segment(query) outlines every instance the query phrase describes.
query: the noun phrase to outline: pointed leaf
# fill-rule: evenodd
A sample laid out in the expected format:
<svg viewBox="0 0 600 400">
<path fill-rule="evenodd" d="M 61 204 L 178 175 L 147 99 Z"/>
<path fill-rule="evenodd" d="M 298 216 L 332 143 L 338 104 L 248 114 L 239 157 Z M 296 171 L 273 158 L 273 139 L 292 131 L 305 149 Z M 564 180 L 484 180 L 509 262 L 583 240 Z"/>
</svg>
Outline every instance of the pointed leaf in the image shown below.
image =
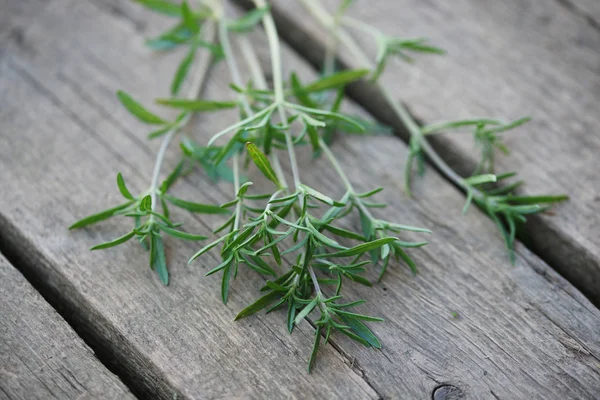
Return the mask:
<svg viewBox="0 0 600 400">
<path fill-rule="evenodd" d="M 265 155 L 257 146 L 250 142 L 247 142 L 246 145 L 247 150 L 252 159 L 261 172 L 279 188 L 282 187 L 269 161 Z"/>
<path fill-rule="evenodd" d="M 242 310 L 238 314 L 235 318 L 236 321 L 242 318 L 252 315 L 261 310 L 265 308 L 281 297 L 281 293 L 275 292 L 276 291 L 271 291 L 258 299 L 253 303 Z"/>
<path fill-rule="evenodd" d="M 127 199 L 131 200 L 135 200 L 134 196 L 132 195 L 126 186 L 124 179 L 121 173 L 119 172 L 117 176 L 117 182 L 120 193 Z"/>
<path fill-rule="evenodd" d="M 334 200 L 327 196 L 305 185 L 302 184 L 300 185 L 305 192 L 305 193 L 314 198 L 322 202 L 331 206 L 340 207 L 346 206 L 345 205 L 345 204 Z"/>
<path fill-rule="evenodd" d="M 342 87 L 367 75 L 370 71 L 367 69 L 357 69 L 355 70 L 344 70 L 331 75 L 329 75 L 311 83 L 303 88 L 303 91 L 307 93 L 328 90 Z"/>
<path fill-rule="evenodd" d="M 308 316 L 313 309 L 317 306 L 319 299 L 317 295 L 308 305 L 307 305 L 298 313 L 295 319 L 295 324 L 298 325 L 304 318 Z"/>
<path fill-rule="evenodd" d="M 164 285 L 168 285 L 169 281 L 169 276 L 167 268 L 163 242 L 160 234 L 152 232 L 151 235 L 151 251 L 152 255 L 151 262 L 151 268 L 157 271 L 158 274 L 161 281 Z"/>
<path fill-rule="evenodd" d="M 386 244 L 394 242 L 399 239 L 392 237 L 387 237 L 378 239 L 365 243 L 356 246 L 348 249 L 333 253 L 323 254 L 319 256 L 325 258 L 338 257 L 346 257 L 357 256 L 369 251 L 376 249 Z"/>
<path fill-rule="evenodd" d="M 245 32 L 250 30 L 256 26 L 262 19 L 265 14 L 270 10 L 269 6 L 253 9 L 240 18 L 229 22 L 227 25 L 227 29 L 231 31 L 238 32 Z"/>
<path fill-rule="evenodd" d="M 168 122 L 149 111 L 136 101 L 129 95 L 123 91 L 119 90 L 117 93 L 118 98 L 121 103 L 130 113 L 141 121 L 150 124 L 165 124 Z"/>
<path fill-rule="evenodd" d="M 187 210 L 195 213 L 208 214 L 227 214 L 230 212 L 226 209 L 224 209 L 217 205 L 210 205 L 186 201 L 169 195 L 164 195 L 165 198 L 171 203 L 176 206 Z"/>
<path fill-rule="evenodd" d="M 155 103 L 174 108 L 197 112 L 208 112 L 232 108 L 234 108 L 239 104 L 234 101 L 220 101 L 198 100 L 176 99 L 157 99 Z"/>
<path fill-rule="evenodd" d="M 126 242 L 132 238 L 135 234 L 135 233 L 136 232 L 132 231 L 118 238 L 111 241 L 96 245 L 91 248 L 91 250 L 98 250 L 113 247 Z"/>
<path fill-rule="evenodd" d="M 68 229 L 75 229 L 79 228 L 105 220 L 113 216 L 118 212 L 128 207 L 134 203 L 132 202 L 128 202 L 112 208 L 111 208 L 89 216 L 82 219 L 78 221 L 71 225 Z"/>
<path fill-rule="evenodd" d="M 168 16 L 177 17 L 181 16 L 181 8 L 179 4 L 164 0 L 134 0 L 134 1 L 151 10 Z"/>
<path fill-rule="evenodd" d="M 206 236 L 196 235 L 185 232 L 167 227 L 167 226 L 160 225 L 160 229 L 171 236 L 186 240 L 194 241 L 198 241 L 207 239 L 207 237 Z"/>
<path fill-rule="evenodd" d="M 378 339 L 366 325 L 356 318 L 344 315 L 342 315 L 341 318 L 347 326 L 348 325 L 352 330 L 352 331 L 364 340 L 370 345 L 376 348 L 381 348 L 381 344 Z"/>
<path fill-rule="evenodd" d="M 189 69 L 193 62 L 195 55 L 195 50 L 193 47 L 187 54 L 184 58 L 179 65 L 175 75 L 171 84 L 170 90 L 172 95 L 177 95 L 183 82 L 188 74 Z"/>
</svg>

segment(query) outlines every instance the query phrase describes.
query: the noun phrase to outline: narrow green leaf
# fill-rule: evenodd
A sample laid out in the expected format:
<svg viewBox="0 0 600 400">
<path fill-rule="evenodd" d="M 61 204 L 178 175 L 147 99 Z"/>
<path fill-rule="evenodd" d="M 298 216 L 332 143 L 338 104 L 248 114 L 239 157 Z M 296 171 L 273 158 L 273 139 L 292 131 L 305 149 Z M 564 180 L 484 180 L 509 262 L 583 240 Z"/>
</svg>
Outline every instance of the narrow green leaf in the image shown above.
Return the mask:
<svg viewBox="0 0 600 400">
<path fill-rule="evenodd" d="M 176 206 L 187 210 L 195 213 L 208 214 L 227 214 L 230 212 L 226 209 L 224 209 L 217 205 L 210 205 L 186 201 L 169 195 L 164 195 L 165 198 L 171 203 Z"/>
<path fill-rule="evenodd" d="M 365 241 L 368 239 L 363 236 L 355 232 L 344 229 L 330 225 L 324 225 L 323 227 L 324 229 L 341 237 L 344 237 L 361 241 Z"/>
<path fill-rule="evenodd" d="M 79 228 L 105 220 L 113 216 L 118 212 L 132 205 L 134 203 L 131 201 L 124 204 L 122 204 L 113 208 L 108 209 L 95 214 L 91 215 L 80 220 L 71 225 L 68 229 L 75 229 Z"/>
<path fill-rule="evenodd" d="M 320 137 L 319 136 L 317 128 L 314 125 L 308 124 L 305 125 L 314 153 L 318 151 L 320 147 L 319 142 Z"/>
<path fill-rule="evenodd" d="M 131 200 L 135 200 L 134 196 L 132 195 L 126 186 L 124 179 L 121 173 L 119 172 L 117 176 L 117 182 L 120 193 L 127 199 Z"/>
<path fill-rule="evenodd" d="M 315 341 L 313 347 L 308 364 L 307 368 L 309 373 L 314 365 L 319 348 L 321 339 L 321 332 L 323 328 L 319 327 L 315 332 Z"/>
<path fill-rule="evenodd" d="M 385 237 L 361 244 L 351 248 L 337 252 L 333 253 L 323 254 L 319 256 L 325 258 L 340 257 L 346 257 L 357 256 L 378 248 L 386 244 L 391 243 L 399 239 L 392 237 Z"/>
<path fill-rule="evenodd" d="M 143 211 L 151 211 L 152 209 L 152 199 L 150 195 L 146 195 L 142 200 L 140 203 L 140 210 Z"/>
<path fill-rule="evenodd" d="M 162 183 L 160 189 L 161 193 L 165 194 L 171 187 L 179 177 L 180 177 L 183 170 L 184 162 L 184 160 L 181 160 L 177 165 L 175 168 L 169 175 Z"/>
<path fill-rule="evenodd" d="M 295 323 L 296 325 L 300 323 L 304 318 L 308 316 L 313 309 L 317 306 L 319 299 L 317 295 L 308 305 L 307 305 L 298 313 L 295 319 Z"/>
<path fill-rule="evenodd" d="M 394 250 L 396 255 L 402 259 L 409 267 L 412 273 L 415 274 L 419 271 L 418 270 L 416 264 L 412 259 L 405 251 L 398 247 L 395 247 Z M 382 271 L 382 273 L 379 278 L 380 281 L 383 276 L 383 272 L 385 271 Z"/>
<path fill-rule="evenodd" d="M 304 89 L 303 85 L 296 73 L 292 72 L 290 76 L 290 82 L 292 89 L 294 95 L 299 102 L 303 105 L 307 107 L 314 108 L 318 108 L 319 106 L 309 95 Z"/>
<path fill-rule="evenodd" d="M 465 183 L 472 186 L 478 185 L 486 183 L 492 183 L 497 181 L 497 177 L 495 175 L 491 174 L 484 174 L 482 175 L 477 175 L 469 177 L 464 179 Z"/>
<path fill-rule="evenodd" d="M 359 320 L 369 321 L 376 322 L 381 322 L 385 321 L 382 318 L 369 316 L 356 313 L 349 312 L 341 310 L 336 310 L 336 313 L 342 315 L 340 316 L 345 316 L 355 318 Z"/>
<path fill-rule="evenodd" d="M 344 70 L 331 75 L 329 75 L 311 83 L 303 88 L 303 91 L 309 93 L 339 88 L 344 86 L 365 76 L 369 73 L 369 69 L 356 69 L 354 70 Z"/>
<path fill-rule="evenodd" d="M 239 104 L 234 101 L 221 101 L 199 100 L 175 99 L 157 99 L 155 103 L 174 108 L 188 110 L 186 111 L 201 112 L 208 112 L 234 108 Z"/>
<path fill-rule="evenodd" d="M 183 25 L 192 32 L 197 33 L 199 30 L 199 26 L 196 22 L 196 19 L 186 0 L 183 0 L 181 4 L 181 13 Z"/>
<path fill-rule="evenodd" d="M 188 260 L 188 265 L 192 263 L 195 259 L 199 257 L 226 239 L 236 232 L 237 231 L 234 231 L 229 234 L 222 237 L 218 239 L 213 242 L 208 244 L 202 248 Z"/>
<path fill-rule="evenodd" d="M 235 321 L 248 316 L 252 315 L 265 308 L 281 297 L 281 293 L 276 292 L 272 291 L 257 299 L 256 301 L 248 306 L 238 313 L 236 317 L 235 316 Z"/>
<path fill-rule="evenodd" d="M 362 198 L 367 198 L 372 196 L 384 190 L 382 187 L 378 187 L 380 188 L 377 188 L 368 192 L 362 193 L 363 194 L 358 194 L 357 197 Z"/>
<path fill-rule="evenodd" d="M 260 8 L 256 8 L 246 13 L 245 15 L 238 19 L 231 21 L 227 24 L 227 29 L 231 31 L 238 32 L 246 32 L 250 30 L 256 26 L 262 19 L 265 14 L 270 10 L 269 6 Z"/>
<path fill-rule="evenodd" d="M 194 241 L 198 241 L 207 239 L 207 237 L 206 236 L 196 235 L 185 232 L 179 230 L 173 229 L 163 225 L 160 225 L 160 229 L 171 236 L 186 240 Z"/>
<path fill-rule="evenodd" d="M 372 287 L 372 283 L 367 279 L 359 275 L 350 273 L 346 273 L 345 276 L 357 283 L 361 284 L 365 286 Z"/>
<path fill-rule="evenodd" d="M 294 299 L 291 295 L 288 301 L 287 322 L 288 332 L 292 334 L 295 324 L 296 308 Z"/>
<path fill-rule="evenodd" d="M 122 90 L 117 91 L 117 96 L 122 105 L 127 109 L 130 113 L 141 121 L 150 124 L 167 124 L 167 121 L 149 111 L 136 101 L 129 95 Z"/>
<path fill-rule="evenodd" d="M 224 268 L 223 273 L 221 291 L 222 300 L 224 304 L 227 304 L 229 291 L 229 287 L 232 269 L 232 264 L 229 264 Z"/>
<path fill-rule="evenodd" d="M 241 185 L 237 193 L 237 197 L 241 197 L 240 198 L 244 197 L 247 192 L 247 191 L 252 184 L 253 186 L 253 182 L 245 182 L 245 183 Z"/>
<path fill-rule="evenodd" d="M 366 325 L 356 318 L 345 315 L 341 315 L 341 319 L 343 320 L 346 325 L 350 326 L 353 332 L 363 339 L 371 346 L 377 348 L 381 348 L 381 344 L 378 339 Z"/>
<path fill-rule="evenodd" d="M 100 244 L 97 245 L 92 247 L 91 250 L 98 250 L 113 247 L 126 242 L 132 238 L 135 234 L 135 233 L 136 232 L 132 231 L 118 238 L 111 241 Z"/>
<path fill-rule="evenodd" d="M 252 159 L 261 172 L 279 188 L 282 187 L 269 161 L 265 155 L 257 146 L 250 142 L 247 142 L 246 145 L 247 150 Z"/>
<path fill-rule="evenodd" d="M 541 195 L 537 196 L 507 196 L 502 199 L 511 203 L 516 203 L 522 205 L 528 205 L 542 203 L 552 203 L 564 201 L 569 200 L 569 196 L 565 195 Z"/>
<path fill-rule="evenodd" d="M 163 241 L 161 236 L 157 233 L 152 232 L 151 237 L 151 251 L 153 254 L 151 268 L 157 271 L 158 275 L 160 279 L 164 285 L 168 285 L 169 281 L 169 276 L 167 267 Z"/>
<path fill-rule="evenodd" d="M 172 95 L 177 95 L 180 89 L 182 84 L 186 77 L 188 73 L 189 69 L 193 62 L 195 55 L 195 49 L 193 46 L 183 59 L 179 65 L 177 69 L 176 73 L 171 84 L 170 90 Z"/>
<path fill-rule="evenodd" d="M 207 277 L 212 275 L 222 270 L 226 267 L 231 263 L 233 259 L 233 255 L 228 255 L 230 256 L 226 258 L 218 265 L 205 274 Z"/>
<path fill-rule="evenodd" d="M 345 204 L 334 200 L 327 196 L 305 185 L 301 184 L 300 186 L 305 192 L 305 193 L 314 198 L 322 202 L 331 206 L 340 207 L 346 206 L 345 205 Z"/>
<path fill-rule="evenodd" d="M 168 125 L 153 131 L 148 134 L 147 137 L 149 139 L 154 139 L 164 135 L 172 129 L 173 129 L 173 125 L 172 124 L 168 124 Z"/>
<path fill-rule="evenodd" d="M 133 0 L 137 3 L 151 10 L 164 15 L 175 17 L 181 17 L 181 8 L 179 4 L 168 1 L 162 0 Z"/>
</svg>

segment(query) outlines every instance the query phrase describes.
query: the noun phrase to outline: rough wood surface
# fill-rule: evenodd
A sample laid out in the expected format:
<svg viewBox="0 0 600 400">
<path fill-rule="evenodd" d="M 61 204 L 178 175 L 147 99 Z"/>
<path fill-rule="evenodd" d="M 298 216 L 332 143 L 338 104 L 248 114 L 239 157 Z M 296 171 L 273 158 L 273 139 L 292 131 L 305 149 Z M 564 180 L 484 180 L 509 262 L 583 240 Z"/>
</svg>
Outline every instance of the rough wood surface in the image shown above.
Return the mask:
<svg viewBox="0 0 600 400">
<path fill-rule="evenodd" d="M 0 238 L 19 260 L 24 272 L 61 307 L 84 337 L 110 356 L 126 382 L 138 393 L 154 397 L 220 398 L 225 397 L 270 398 L 424 398 L 458 393 L 474 398 L 594 398 L 600 390 L 600 312 L 575 289 L 529 252 L 521 249 L 516 266 L 510 266 L 494 226 L 475 209 L 466 217 L 447 215 L 448 208 L 461 208 L 463 196 L 433 172 L 415 187 L 418 201 L 407 202 L 400 193 L 401 182 L 395 171 L 407 154 L 402 142 L 390 137 L 342 139 L 333 147 L 359 188 L 388 187 L 380 199 L 390 202 L 389 212 L 400 222 L 427 226 L 436 232 L 427 248 L 412 252 L 421 269 L 415 278 L 402 265 L 392 265 L 384 283 L 368 290 L 349 286 L 349 298 L 365 297 L 370 303 L 363 310 L 386 318 L 386 322 L 372 327 L 385 344 L 381 351 L 366 350 L 337 336 L 323 351 L 312 375 L 304 372 L 313 332 L 306 322 L 291 336 L 286 333 L 281 314 L 260 315 L 234 324 L 232 320 L 237 311 L 254 298 L 261 279 L 248 272 L 233 283 L 230 303 L 224 307 L 219 300 L 219 281 L 201 276 L 215 262 L 211 255 L 190 269 L 184 264 L 196 246 L 169 241 L 168 250 L 173 284 L 165 289 L 146 265 L 146 254 L 134 245 L 99 253 L 88 252 L 85 247 L 121 234 L 127 227 L 118 221 L 70 234 L 63 228 L 91 210 L 119 201 L 113 177 L 119 169 L 134 190 L 145 190 L 157 143 L 147 144 L 143 138 L 148 129 L 132 120 L 118 104 L 113 93 L 121 87 L 148 103 L 153 97 L 166 94 L 168 82 L 157 82 L 156 76 L 172 73 L 180 56 L 154 56 L 143 47 L 143 37 L 165 23 L 123 1 L 56 1 L 22 32 L 22 41 L 10 41 L 0 64 L 0 175 L 6 193 L 0 200 Z M 194 175 L 177 187 L 180 196 L 202 202 L 221 202 L 230 197 L 230 185 L 214 185 L 201 175 Z M 340 195 L 341 188 L 332 186 L 332 171 L 322 171 L 327 162 L 321 159 L 306 169 L 306 182 Z M 221 68 L 213 74 L 205 97 L 219 100 L 227 95 L 227 76 Z M 200 120 L 197 128 L 204 138 L 225 124 L 218 115 Z M 205 217 L 185 225 L 192 232 L 204 232 L 217 220 Z M 285 62 L 305 75 L 311 72 L 287 51 Z M 309 166 L 308 154 L 300 161 Z"/>
<path fill-rule="evenodd" d="M 79 399 L 83 398 L 114 399 L 130 399 L 134 398 L 124 384 L 95 358 L 94 354 L 59 315 L 6 259 L 0 256 L 0 307 L 2 314 L 0 321 L 0 399 Z"/>
<path fill-rule="evenodd" d="M 596 304 L 600 304 L 600 231 L 598 220 L 600 209 L 600 178 L 596 171 L 600 170 L 600 137 L 597 133 L 600 117 L 596 106 L 600 103 L 600 27 L 596 24 L 600 3 L 596 1 L 557 1 L 513 0 L 507 1 L 481 0 L 439 1 L 388 0 L 373 2 L 355 2 L 349 13 L 391 35 L 406 37 L 426 37 L 449 53 L 445 56 L 417 57 L 418 61 L 412 66 L 398 61 L 390 64 L 380 81 L 400 100 L 407 103 L 413 113 L 426 123 L 480 116 L 514 119 L 530 114 L 534 121 L 504 136 L 512 155 L 498 159 L 498 171 L 518 171 L 526 183 L 523 194 L 569 193 L 571 200 L 557 208 L 556 213 L 530 217 L 529 232 L 535 251 L 591 298 Z M 316 62 L 321 56 L 325 34 L 312 18 L 300 18 L 303 9 L 297 2 L 275 1 L 279 14 L 287 20 L 281 23 L 289 40 L 305 55 Z M 446 134 L 437 141 L 439 152 L 459 170 L 468 175 L 473 169 L 478 156 L 469 134 Z M 351 94 L 373 113 L 401 130 L 401 123 L 393 117 L 390 109 L 376 91 L 362 86 Z M 365 49 L 374 56 L 374 41 L 363 33 L 354 35 Z M 357 60 L 343 54 L 342 59 L 349 65 L 356 65 Z M 330 6 L 338 2 L 333 0 L 322 2 Z"/>
</svg>

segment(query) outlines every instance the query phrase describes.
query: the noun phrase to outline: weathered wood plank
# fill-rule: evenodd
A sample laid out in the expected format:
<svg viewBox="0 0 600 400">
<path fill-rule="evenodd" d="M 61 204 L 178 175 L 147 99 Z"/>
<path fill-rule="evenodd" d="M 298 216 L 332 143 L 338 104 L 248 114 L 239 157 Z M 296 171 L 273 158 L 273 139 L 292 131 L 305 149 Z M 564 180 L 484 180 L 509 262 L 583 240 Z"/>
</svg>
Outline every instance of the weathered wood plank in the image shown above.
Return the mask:
<svg viewBox="0 0 600 400">
<path fill-rule="evenodd" d="M 600 3 L 594 0 L 556 0 L 561 4 L 568 10 L 573 13 L 577 14 L 585 19 L 589 25 L 598 30 L 600 30 Z"/>
<path fill-rule="evenodd" d="M 120 86 L 146 100 L 166 92 L 167 82 L 156 82 L 156 77 L 175 69 L 173 58 L 152 57 L 142 46 L 143 26 L 158 27 L 160 20 L 145 20 L 125 2 L 113 1 L 110 16 L 101 2 L 97 8 L 86 2 L 65 1 L 45 13 L 37 25 L 25 31 L 26 48 L 14 48 L 2 64 L 0 75 L 0 118 L 8 133 L 0 136 L 0 176 L 9 195 L 0 200 L 1 237 L 18 252 L 29 275 L 36 276 L 50 294 L 62 301 L 77 325 L 90 325 L 90 337 L 113 355 L 140 392 L 167 398 L 174 392 L 189 397 L 295 397 L 304 398 L 427 397 L 441 383 L 453 384 L 470 397 L 530 398 L 593 397 L 599 390 L 600 314 L 585 298 L 532 254 L 522 250 L 515 267 L 509 266 L 494 228 L 487 219 L 474 210 L 465 218 L 446 215 L 448 207 L 460 207 L 463 197 L 433 172 L 415 187 L 418 201 L 405 202 L 400 194 L 400 178 L 389 171 L 406 157 L 405 145 L 393 138 L 341 140 L 334 149 L 359 187 L 386 186 L 391 218 L 435 229 L 431 245 L 413 254 L 422 270 L 414 279 L 403 266 L 393 265 L 383 284 L 367 291 L 349 286 L 349 298 L 365 297 L 371 302 L 364 310 L 388 319 L 374 328 L 385 344 L 382 351 L 369 351 L 335 337 L 336 350 L 327 345 L 312 376 L 303 372 L 313 333 L 306 323 L 292 336 L 287 335 L 279 314 L 261 316 L 237 323 L 230 322 L 237 311 L 255 296 L 260 279 L 247 273 L 235 282 L 229 306 L 220 305 L 217 280 L 200 276 L 215 261 L 209 257 L 191 270 L 183 265 L 195 246 L 168 243 L 173 285 L 164 289 L 146 266 L 145 253 L 132 246 L 99 254 L 87 252 L 83 247 L 119 235 L 126 227 L 117 222 L 69 235 L 62 228 L 93 207 L 119 201 L 112 176 L 120 168 L 134 189 L 143 190 L 149 178 L 155 144 L 148 146 L 141 139 L 146 130 L 126 115 L 113 95 Z M 230 185 L 214 185 L 196 174 L 177 188 L 181 196 L 203 202 L 220 202 L 229 197 Z M 304 174 L 307 183 L 340 193 L 321 159 Z M 228 80 L 221 69 L 213 74 L 206 98 L 224 98 Z M 202 120 L 199 129 L 204 138 L 224 124 L 221 115 Z M 191 232 L 203 232 L 216 221 L 204 219 L 186 225 Z M 287 52 L 286 59 L 305 74 L 310 73 Z M 94 43 L 96 58 L 92 58 L 89 43 Z M 308 154 L 303 154 L 303 165 L 309 165 Z"/>
<path fill-rule="evenodd" d="M 0 307 L 2 314 L 0 321 L 0 399 L 47 399 L 51 398 L 70 399 L 91 398 L 114 399 L 129 399 L 134 397 L 119 379 L 109 371 L 96 359 L 93 353 L 60 316 L 7 260 L 0 255 Z"/>
<path fill-rule="evenodd" d="M 558 1 L 545 2 L 513 0 L 507 2 L 468 0 L 449 2 L 391 1 L 358 2 L 349 10 L 351 14 L 391 35 L 407 37 L 429 37 L 431 42 L 449 51 L 445 57 L 425 57 L 412 66 L 393 62 L 381 79 L 382 84 L 390 89 L 398 99 L 407 102 L 414 114 L 426 123 L 477 116 L 504 117 L 511 120 L 530 114 L 535 120 L 513 133 L 506 134 L 506 142 L 512 153 L 509 157 L 500 157 L 497 163 L 500 171 L 519 171 L 526 183 L 523 194 L 568 193 L 572 200 L 556 209 L 556 215 L 544 214 L 530 218 L 529 231 L 535 251 L 591 298 L 596 304 L 600 304 L 600 230 L 598 222 L 600 178 L 596 172 L 599 168 L 600 136 L 595 134 L 600 118 L 597 109 L 600 95 L 600 30 L 593 26 L 585 15 L 568 9 L 570 2 Z M 310 18 L 300 18 L 302 7 L 296 2 L 280 2 L 277 9 L 287 22 L 282 22 L 289 40 L 314 62 L 322 57 L 324 31 Z M 445 159 L 463 173 L 471 173 L 477 160 L 470 135 L 446 135 L 436 142 Z M 376 90 L 363 86 L 351 94 L 375 115 L 393 124 L 401 132 L 403 128 Z M 374 43 L 368 35 L 356 34 L 358 41 L 370 54 L 374 54 Z M 356 66 L 357 59 L 343 55 L 346 64 Z M 598 2 L 590 2 L 591 7 L 597 7 Z M 324 1 L 330 6 L 338 2 Z"/>
</svg>

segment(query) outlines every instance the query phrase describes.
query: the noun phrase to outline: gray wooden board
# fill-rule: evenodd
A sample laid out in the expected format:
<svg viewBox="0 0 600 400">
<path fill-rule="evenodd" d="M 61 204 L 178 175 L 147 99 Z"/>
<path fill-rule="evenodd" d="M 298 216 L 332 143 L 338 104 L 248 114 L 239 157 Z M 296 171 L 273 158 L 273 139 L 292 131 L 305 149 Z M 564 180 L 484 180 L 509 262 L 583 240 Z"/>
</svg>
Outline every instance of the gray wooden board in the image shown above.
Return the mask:
<svg viewBox="0 0 600 400">
<path fill-rule="evenodd" d="M 7 260 L 0 255 L 0 307 L 2 316 L 0 320 L 0 399 L 47 399 L 51 398 L 70 399 L 92 398 L 113 399 L 125 399 L 134 398 L 122 382 L 102 365 L 95 357 L 93 353 L 60 316 Z"/>
<path fill-rule="evenodd" d="M 593 27 L 598 30 L 600 30 L 600 2 L 593 0 L 557 0 L 559 4 L 561 4 L 567 9 L 579 15 L 585 19 L 589 25 Z"/>
<path fill-rule="evenodd" d="M 532 122 L 504 136 L 512 155 L 498 157 L 498 171 L 517 171 L 526 183 L 523 189 L 524 194 L 570 194 L 571 200 L 550 213 L 532 217 L 528 229 L 535 251 L 591 298 L 596 304 L 600 304 L 600 232 L 598 216 L 600 211 L 600 157 L 600 137 L 598 133 L 600 90 L 600 29 L 589 22 L 585 14 L 569 6 L 570 2 L 522 0 L 496 1 L 465 0 L 449 2 L 433 1 L 390 0 L 373 2 L 356 2 L 348 12 L 388 34 L 404 37 L 426 37 L 449 53 L 445 56 L 419 56 L 414 66 L 397 61 L 391 62 L 380 81 L 400 100 L 407 103 L 414 115 L 426 123 L 481 116 L 514 119 L 530 114 Z M 322 53 L 326 35 L 312 18 L 299 18 L 303 10 L 298 2 L 278 1 L 276 10 L 286 18 L 286 36 L 308 57 L 316 61 Z M 445 159 L 463 173 L 470 173 L 479 158 L 470 134 L 448 134 L 440 136 L 436 146 Z M 401 130 L 401 123 L 393 117 L 383 98 L 371 88 L 362 86 L 352 95 L 373 113 Z M 374 56 L 374 43 L 368 35 L 354 34 L 364 49 Z M 351 67 L 357 60 L 343 54 L 342 59 Z M 590 0 L 588 10 L 593 13 L 600 3 Z M 398 176 L 403 173 L 403 165 L 397 164 Z M 324 1 L 329 6 L 337 1 Z"/>
<path fill-rule="evenodd" d="M 134 191 L 146 188 L 157 143 L 147 144 L 143 138 L 148 129 L 128 116 L 115 100 L 114 91 L 121 87 L 147 102 L 167 92 L 168 83 L 155 78 L 172 73 L 180 56 L 155 56 L 143 47 L 143 37 L 165 25 L 163 20 L 141 12 L 127 2 L 56 1 L 24 33 L 20 46 L 12 42 L 0 66 L 0 120 L 5 130 L 0 137 L 0 178 L 7 189 L 1 204 L 2 238 L 21 252 L 24 268 L 39 276 L 81 323 L 88 324 L 107 352 L 111 350 L 138 391 L 165 398 L 176 394 L 194 398 L 232 397 L 364 398 L 368 397 L 425 398 L 440 384 L 451 384 L 472 398 L 554 398 L 571 397 L 594 398 L 600 389 L 600 313 L 580 293 L 527 250 L 520 250 L 516 267 L 509 264 L 493 224 L 474 209 L 465 218 L 446 214 L 448 209 L 461 207 L 463 196 L 433 172 L 415 186 L 418 201 L 407 202 L 400 193 L 401 181 L 393 171 L 406 155 L 405 145 L 391 137 L 341 139 L 333 148 L 359 188 L 387 187 L 380 199 L 390 203 L 389 214 L 397 221 L 435 229 L 430 246 L 412 253 L 421 269 L 415 278 L 402 265 L 392 265 L 384 283 L 372 289 L 347 286 L 349 299 L 364 297 L 370 302 L 361 310 L 387 318 L 386 322 L 372 326 L 385 345 L 381 351 L 367 350 L 336 336 L 333 346 L 325 346 L 312 375 L 304 372 L 313 334 L 310 325 L 304 322 L 291 337 L 285 330 L 281 313 L 261 315 L 233 324 L 233 315 L 256 296 L 261 279 L 245 271 L 233 284 L 229 305 L 220 304 L 218 279 L 201 276 L 216 262 L 211 254 L 188 269 L 186 259 L 198 247 L 169 240 L 168 247 L 172 284 L 165 289 L 147 266 L 147 256 L 138 246 L 126 246 L 105 252 L 89 253 L 85 247 L 116 236 L 128 228 L 119 220 L 70 234 L 63 228 L 91 210 L 120 201 L 113 178 L 119 169 Z M 230 184 L 213 185 L 199 173 L 176 186 L 177 195 L 201 202 L 222 202 L 230 197 Z M 342 193 L 324 159 L 311 164 L 309 155 L 302 151 L 306 183 L 338 195 Z M 212 76 L 205 98 L 221 99 L 229 95 L 227 75 L 221 66 Z M 197 131 L 204 139 L 224 125 L 227 116 L 217 115 L 200 119 Z M 217 218 L 185 219 L 189 232 L 203 232 L 217 224 Z M 310 70 L 286 50 L 286 65 L 309 77 Z M 170 153 L 168 164 L 174 166 L 176 151 Z"/>
</svg>

